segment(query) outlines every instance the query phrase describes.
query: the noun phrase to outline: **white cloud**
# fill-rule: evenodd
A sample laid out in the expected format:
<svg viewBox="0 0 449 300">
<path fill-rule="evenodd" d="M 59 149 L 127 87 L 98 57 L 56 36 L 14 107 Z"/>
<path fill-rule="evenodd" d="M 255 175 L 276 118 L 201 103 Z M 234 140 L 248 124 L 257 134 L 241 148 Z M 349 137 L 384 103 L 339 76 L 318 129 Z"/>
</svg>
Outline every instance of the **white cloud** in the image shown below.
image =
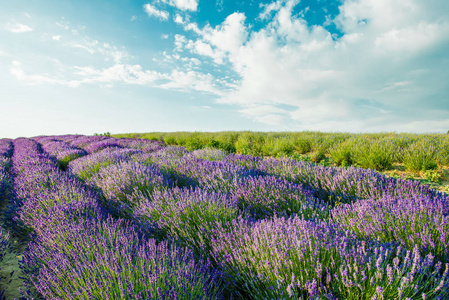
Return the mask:
<svg viewBox="0 0 449 300">
<path fill-rule="evenodd" d="M 12 67 L 10 68 L 10 72 L 17 80 L 25 82 L 25 84 L 30 85 L 36 85 L 49 84 L 58 85 L 75 86 L 78 84 L 74 81 L 70 81 L 56 78 L 53 78 L 47 74 L 36 74 L 28 75 L 22 68 L 22 64 L 18 61 L 12 61 Z"/>
<path fill-rule="evenodd" d="M 399 113 L 404 106 L 409 107 L 415 116 L 425 118 L 418 113 L 425 104 L 423 100 L 434 95 L 444 95 L 448 88 L 442 82 L 430 78 L 448 78 L 449 20 L 445 12 L 449 10 L 449 1 L 432 0 L 432 5 L 416 0 L 346 0 L 340 8 L 340 14 L 333 20 L 342 33 L 340 37 L 333 36 L 322 26 L 310 26 L 302 15 L 292 14 L 298 0 L 280 0 L 264 6 L 259 18 L 269 21 L 268 25 L 258 31 L 249 32 L 245 24 L 245 16 L 240 13 L 231 14 L 222 24 L 213 28 L 207 25 L 203 29 L 194 23 L 184 23 L 184 29 L 196 33 L 198 39 L 176 44 L 178 52 L 183 47 L 195 54 L 211 57 L 215 62 L 228 62 L 239 78 L 232 91 L 225 91 L 218 102 L 236 104 L 242 107 L 240 112 L 252 119 L 269 124 L 278 124 L 290 120 L 302 128 L 316 127 L 322 130 L 342 129 L 354 131 L 356 127 L 361 131 L 379 127 L 387 120 L 392 125 L 391 116 Z M 274 110 L 262 110 L 287 104 L 297 108 L 287 113 Z M 404 125 L 396 124 L 397 128 L 409 128 Z"/>
<path fill-rule="evenodd" d="M 161 78 L 161 74 L 157 72 L 153 71 L 144 71 L 140 65 L 130 65 L 116 64 L 111 67 L 103 69 L 96 69 L 92 67 L 75 67 L 76 71 L 75 70 L 74 74 L 84 78 L 78 81 L 81 83 L 110 83 L 119 82 L 129 84 L 145 85 L 150 84 Z"/>
<path fill-rule="evenodd" d="M 198 6 L 198 1 L 200 0 L 159 0 L 162 2 L 168 4 L 177 8 L 184 11 L 188 10 L 192 11 L 196 11 Z"/>
<path fill-rule="evenodd" d="M 174 18 L 174 22 L 178 24 L 184 24 L 184 20 L 182 16 L 178 14 L 176 14 Z"/>
<path fill-rule="evenodd" d="M 140 65 L 132 65 L 116 64 L 108 68 L 98 69 L 90 66 L 86 67 L 74 67 L 71 74 L 67 74 L 64 78 L 57 77 L 46 74 L 28 74 L 24 71 L 20 62 L 14 61 L 10 70 L 11 74 L 18 80 L 23 82 L 28 85 L 37 85 L 48 84 L 63 85 L 71 87 L 78 87 L 83 84 L 103 83 L 107 84 L 120 83 L 142 85 L 148 85 L 164 77 L 163 75 L 155 71 L 143 70 Z"/>
<path fill-rule="evenodd" d="M 168 39 L 169 37 L 169 35 L 167 34 L 161 34 L 161 39 Z"/>
<path fill-rule="evenodd" d="M 185 45 L 187 42 L 187 40 L 185 36 L 177 34 L 175 34 L 175 43 L 174 41 L 175 49 L 173 50 L 178 51 L 183 51 L 183 49 Z"/>
<path fill-rule="evenodd" d="M 207 56 L 211 57 L 216 64 L 223 64 L 223 59 L 225 58 L 225 54 L 221 51 L 213 49 L 211 45 L 200 40 L 195 41 L 189 40 L 188 45 L 187 43 L 186 48 L 191 50 L 191 52 L 200 55 Z"/>
<path fill-rule="evenodd" d="M 168 20 L 169 14 L 167 11 L 159 10 L 155 7 L 150 4 L 145 4 L 144 7 L 145 12 L 151 17 L 152 16 L 159 18 L 163 20 Z"/>
<path fill-rule="evenodd" d="M 70 26 L 69 25 L 70 23 L 68 22 L 63 18 L 61 22 L 56 22 L 55 24 L 59 27 L 65 30 L 69 30 Z"/>
<path fill-rule="evenodd" d="M 184 30 L 188 31 L 192 31 L 201 37 L 195 41 L 189 40 L 187 43 L 184 39 L 182 44 L 175 40 L 176 51 L 179 51 L 183 45 L 193 53 L 198 55 L 207 56 L 213 59 L 214 63 L 219 64 L 223 64 L 227 57 L 225 52 L 234 52 L 239 51 L 240 48 L 246 40 L 248 35 L 248 31 L 244 24 L 245 16 L 243 13 L 233 13 L 227 17 L 223 23 L 213 28 L 207 24 L 204 28 L 200 29 L 196 23 L 184 23 Z"/>
<path fill-rule="evenodd" d="M 33 28 L 29 27 L 28 25 L 17 23 L 13 24 L 9 23 L 6 26 L 6 30 L 7 30 L 14 33 L 22 33 L 29 32 L 33 31 Z"/>
<path fill-rule="evenodd" d="M 135 16 L 131 16 L 130 21 L 132 22 L 136 20 L 137 20 L 137 16 L 133 15 Z"/>
<path fill-rule="evenodd" d="M 239 49 L 247 39 L 248 33 L 246 28 L 244 22 L 246 18 L 243 13 L 234 13 L 229 15 L 221 25 L 214 28 L 206 27 L 203 31 L 203 38 L 219 49 L 224 51 L 233 52 L 238 51 Z"/>
<path fill-rule="evenodd" d="M 118 64 L 129 58 L 130 56 L 124 47 L 120 49 L 115 46 L 92 39 L 87 36 L 80 37 L 77 35 L 75 39 L 68 41 L 64 43 L 65 46 L 84 50 L 91 54 L 101 54 L 106 62 L 111 60 Z M 57 37 L 53 37 L 54 40 L 59 40 L 60 36 L 55 36 Z"/>
<path fill-rule="evenodd" d="M 77 66 L 67 69 L 64 76 L 58 75 L 50 75 L 46 73 L 36 74 L 30 74 L 25 71 L 21 63 L 17 61 L 13 61 L 9 72 L 18 80 L 27 85 L 43 85 L 47 84 L 56 85 L 61 85 L 75 88 L 87 84 L 101 84 L 107 87 L 111 87 L 115 84 L 129 84 L 156 87 L 164 89 L 173 89 L 185 91 L 198 91 L 216 95 L 223 95 L 218 86 L 218 84 L 211 74 L 198 72 L 191 70 L 187 71 L 183 71 L 176 69 L 167 73 L 163 73 L 152 70 L 145 70 L 139 65 L 117 64 L 107 68 L 97 68 L 90 66 Z"/>
<path fill-rule="evenodd" d="M 52 39 L 56 41 L 59 41 L 61 37 L 61 35 L 55 35 L 51 37 L 53 38 Z"/>
<path fill-rule="evenodd" d="M 71 47 L 81 49 L 86 51 L 90 53 L 90 54 L 94 54 L 96 52 L 97 44 L 98 46 L 98 41 L 96 40 L 83 40 L 81 41 L 70 41 L 65 43 L 65 45 Z"/>
<path fill-rule="evenodd" d="M 169 82 L 157 85 L 158 87 L 166 89 L 177 89 L 186 91 L 193 90 L 202 92 L 206 92 L 217 95 L 222 95 L 222 93 L 216 85 L 215 85 L 213 76 L 210 74 L 206 74 L 198 72 L 192 71 L 188 71 L 186 72 L 178 70 L 173 70 L 170 74 L 165 76 Z"/>
</svg>

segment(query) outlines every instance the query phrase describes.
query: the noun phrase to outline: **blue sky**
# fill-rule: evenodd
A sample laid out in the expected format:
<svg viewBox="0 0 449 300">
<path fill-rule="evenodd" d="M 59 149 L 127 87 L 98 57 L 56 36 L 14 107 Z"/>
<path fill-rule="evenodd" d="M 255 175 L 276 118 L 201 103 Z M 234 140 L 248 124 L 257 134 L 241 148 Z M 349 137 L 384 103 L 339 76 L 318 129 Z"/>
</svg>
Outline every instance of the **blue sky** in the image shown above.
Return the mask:
<svg viewBox="0 0 449 300">
<path fill-rule="evenodd" d="M 449 2 L 445 0 L 344 0 L 338 1 L 316 0 L 243 1 L 215 0 L 156 0 L 146 1 L 116 0 L 108 1 L 68 0 L 55 2 L 38 0 L 27 1 L 18 0 L 2 2 L 0 13 L 0 137 L 10 137 L 76 133 L 114 132 L 254 130 L 267 131 L 299 131 L 306 130 L 360 132 L 448 132 L 449 126 Z"/>
</svg>

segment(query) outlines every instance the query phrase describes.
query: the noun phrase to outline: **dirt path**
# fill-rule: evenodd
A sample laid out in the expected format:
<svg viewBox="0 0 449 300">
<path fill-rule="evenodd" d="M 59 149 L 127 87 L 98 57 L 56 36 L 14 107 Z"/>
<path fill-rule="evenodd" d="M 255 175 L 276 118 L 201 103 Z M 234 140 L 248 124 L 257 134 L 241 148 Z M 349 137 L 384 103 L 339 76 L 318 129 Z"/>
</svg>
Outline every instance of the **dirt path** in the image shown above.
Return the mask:
<svg viewBox="0 0 449 300">
<path fill-rule="evenodd" d="M 5 290 L 4 295 L 5 299 L 9 300 L 16 299 L 20 299 L 21 295 L 19 290 L 19 286 L 23 288 L 23 280 L 18 277 L 22 277 L 22 273 L 19 267 L 19 261 L 22 257 L 22 254 L 28 243 L 29 242 L 22 239 L 11 234 L 10 239 L 10 243 L 12 247 L 12 251 L 6 254 L 0 264 L 0 278 L 1 276 L 0 285 L 0 290 Z M 8 205 L 8 201 L 4 201 L 0 206 L 0 224 L 5 232 L 9 229 L 4 225 L 3 215 Z"/>
</svg>

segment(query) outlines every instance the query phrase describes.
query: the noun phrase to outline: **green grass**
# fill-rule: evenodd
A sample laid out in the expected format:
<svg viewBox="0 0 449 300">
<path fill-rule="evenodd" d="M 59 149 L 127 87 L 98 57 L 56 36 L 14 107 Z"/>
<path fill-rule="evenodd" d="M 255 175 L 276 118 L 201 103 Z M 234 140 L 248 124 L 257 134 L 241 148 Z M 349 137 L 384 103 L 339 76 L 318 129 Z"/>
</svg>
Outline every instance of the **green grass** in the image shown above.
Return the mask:
<svg viewBox="0 0 449 300">
<path fill-rule="evenodd" d="M 449 134 L 374 133 L 365 134 L 314 132 L 310 131 L 296 132 L 262 132 L 240 131 L 224 131 L 222 132 L 161 132 L 139 133 L 115 134 L 114 137 L 140 138 L 163 141 L 169 145 L 179 145 L 191 150 L 214 148 L 223 150 L 228 153 L 232 153 L 261 156 L 301 158 L 319 163 L 326 158 L 330 158 L 332 164 L 339 166 L 348 166 L 353 165 L 380 171 L 391 170 L 394 163 L 403 163 L 409 171 L 418 172 L 430 170 L 436 170 L 444 166 L 449 166 Z"/>
</svg>

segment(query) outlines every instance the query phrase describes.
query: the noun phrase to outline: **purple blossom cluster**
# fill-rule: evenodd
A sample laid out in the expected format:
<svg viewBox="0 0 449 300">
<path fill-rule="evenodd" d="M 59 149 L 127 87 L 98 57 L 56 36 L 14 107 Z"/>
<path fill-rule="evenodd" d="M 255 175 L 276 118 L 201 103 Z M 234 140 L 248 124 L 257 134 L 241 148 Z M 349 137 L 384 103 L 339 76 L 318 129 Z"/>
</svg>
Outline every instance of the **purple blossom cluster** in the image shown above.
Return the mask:
<svg viewBox="0 0 449 300">
<path fill-rule="evenodd" d="M 419 182 L 410 180 L 400 179 L 385 176 L 373 170 L 354 167 L 341 168 L 335 167 L 326 167 L 302 161 L 298 161 L 286 158 L 278 159 L 269 158 L 261 161 L 257 168 L 261 171 L 271 175 L 284 177 L 293 182 L 303 184 L 315 190 L 315 195 L 320 198 L 333 204 L 338 203 L 350 203 L 358 199 L 377 199 L 386 196 L 401 196 L 420 194 L 424 195 L 430 199 L 438 199 L 445 196 L 440 193 Z"/>
<path fill-rule="evenodd" d="M 31 276 L 30 280 L 38 293 L 45 299 L 168 299 L 220 299 L 219 272 L 210 270 L 210 263 L 196 260 L 191 250 L 180 248 L 166 241 L 158 243 L 153 239 L 143 239 L 135 227 L 128 223 L 110 218 L 94 218 L 79 219 L 78 222 L 67 222 L 37 237 L 24 256 L 23 263 L 29 266 L 39 266 L 39 273 Z"/>
<path fill-rule="evenodd" d="M 79 206 L 93 214 L 98 214 L 97 193 L 85 186 L 72 175 L 64 173 L 51 158 L 47 153 L 41 151 L 39 144 L 30 139 L 18 139 L 14 141 L 14 154 L 12 158 L 13 165 L 12 172 L 15 176 L 14 180 L 15 202 L 17 209 L 17 214 L 14 218 L 15 221 L 26 226 L 29 230 L 38 232 L 42 229 L 40 225 L 49 226 L 53 225 L 52 218 L 58 214 L 54 210 L 59 210 L 65 207 Z"/>
<path fill-rule="evenodd" d="M 197 253 L 206 255 L 210 253 L 211 249 L 212 232 L 215 227 L 217 222 L 224 224 L 236 218 L 238 214 L 238 210 L 235 199 L 225 194 L 200 189 L 184 188 L 175 187 L 164 191 L 156 191 L 149 197 L 140 194 L 140 205 L 135 211 L 134 216 L 145 230 L 150 232 L 160 239 L 168 238 L 175 241 L 179 245 L 190 247 Z"/>
<path fill-rule="evenodd" d="M 422 257 L 417 247 L 412 251 L 402 249 L 391 244 L 367 243 L 344 231 L 337 224 L 326 221 L 308 221 L 296 216 L 288 219 L 276 217 L 253 223 L 243 218 L 236 219 L 224 227 L 218 223 L 212 243 L 214 258 L 232 279 L 232 283 L 242 298 L 261 299 L 343 299 L 383 299 L 417 299 L 423 295 L 433 299 L 444 299 L 449 296 L 449 265 L 435 260 L 432 254 Z"/>
<path fill-rule="evenodd" d="M 61 140 L 44 140 L 43 138 L 38 141 L 42 145 L 42 149 L 58 161 L 62 168 L 66 168 L 69 162 L 80 157 L 87 155 L 87 152 L 83 149 L 78 148 L 71 145 Z"/>
<path fill-rule="evenodd" d="M 121 148 L 123 147 L 119 144 L 117 139 L 113 138 L 109 138 L 107 139 L 106 139 L 98 141 L 91 143 L 84 147 L 85 150 L 89 153 L 94 153 L 102 150 L 108 148 Z"/>
<path fill-rule="evenodd" d="M 79 148 L 83 148 L 89 145 L 90 144 L 104 140 L 106 140 L 110 138 L 106 136 L 80 136 L 76 138 L 69 141 L 66 141 L 71 145 Z"/>
<path fill-rule="evenodd" d="M 429 198 L 421 194 L 415 194 L 409 195 L 386 196 L 379 199 L 363 199 L 351 204 L 343 204 L 334 208 L 332 212 L 332 218 L 337 222 L 343 225 L 344 228 L 351 230 L 356 233 L 359 238 L 364 239 L 375 239 L 387 242 L 395 242 L 412 251 L 417 245 L 422 253 L 431 253 L 443 260 L 446 261 L 449 256 L 449 197 L 442 197 L 437 200 Z"/>
<path fill-rule="evenodd" d="M 104 150 L 82 157 L 70 162 L 68 166 L 69 171 L 84 180 L 88 179 L 96 173 L 102 168 L 121 162 L 131 160 L 131 155 L 136 154 L 143 153 L 139 150 L 129 149 L 106 148 Z"/>
<path fill-rule="evenodd" d="M 173 183 L 169 177 L 161 172 L 161 171 L 155 164 L 143 164 L 131 161 L 124 161 L 101 168 L 98 173 L 92 176 L 87 182 L 101 189 L 105 199 L 105 206 L 116 215 L 124 217 L 128 217 L 132 214 L 134 207 L 139 206 L 139 200 L 142 196 L 146 198 L 150 196 L 155 190 L 163 190 L 173 185 Z"/>
<path fill-rule="evenodd" d="M 313 191 L 304 187 L 303 185 L 293 183 L 283 178 L 278 178 L 274 176 L 256 176 L 252 177 L 247 177 L 238 184 L 233 194 L 238 201 L 238 208 L 249 217 L 256 219 L 263 219 L 271 217 L 275 215 L 280 216 L 288 216 L 296 214 L 303 215 L 306 219 L 315 218 L 326 217 L 329 209 L 327 205 L 321 200 L 313 196 Z"/>
<path fill-rule="evenodd" d="M 11 177 L 9 173 L 10 161 L 10 157 L 12 153 L 12 144 L 11 140 L 7 139 L 0 139 L 0 203 L 6 200 L 9 196 L 11 185 Z M 1 226 L 0 228 L 0 264 L 2 261 L 4 256 L 8 253 L 10 249 L 9 236 L 9 232 L 5 232 Z M 4 292 L 0 290 L 0 299 Z M 0 283 L 3 285 L 3 282 Z"/>
<path fill-rule="evenodd" d="M 249 170 L 244 167 L 222 161 L 212 161 L 196 158 L 192 158 L 187 156 L 182 157 L 174 168 L 176 172 L 188 177 L 195 181 L 198 187 L 211 191 L 228 193 L 232 193 L 240 181 L 244 179 L 258 174 L 259 173 L 253 170 Z"/>
<path fill-rule="evenodd" d="M 105 208 L 100 205 L 100 195 L 82 182 L 69 172 L 63 172 L 47 153 L 42 152 L 40 145 L 31 139 L 16 139 L 14 145 L 13 166 L 12 171 L 15 176 L 14 185 L 19 205 L 17 211 L 16 220 L 22 222 L 33 232 L 31 241 L 23 254 L 23 258 L 20 262 L 27 288 L 22 291 L 26 298 L 64 299 L 221 299 L 220 273 L 213 269 L 210 263 L 195 256 L 191 250 L 179 247 L 167 241 L 160 242 L 144 237 L 139 229 L 129 222 L 113 219 Z"/>
</svg>

